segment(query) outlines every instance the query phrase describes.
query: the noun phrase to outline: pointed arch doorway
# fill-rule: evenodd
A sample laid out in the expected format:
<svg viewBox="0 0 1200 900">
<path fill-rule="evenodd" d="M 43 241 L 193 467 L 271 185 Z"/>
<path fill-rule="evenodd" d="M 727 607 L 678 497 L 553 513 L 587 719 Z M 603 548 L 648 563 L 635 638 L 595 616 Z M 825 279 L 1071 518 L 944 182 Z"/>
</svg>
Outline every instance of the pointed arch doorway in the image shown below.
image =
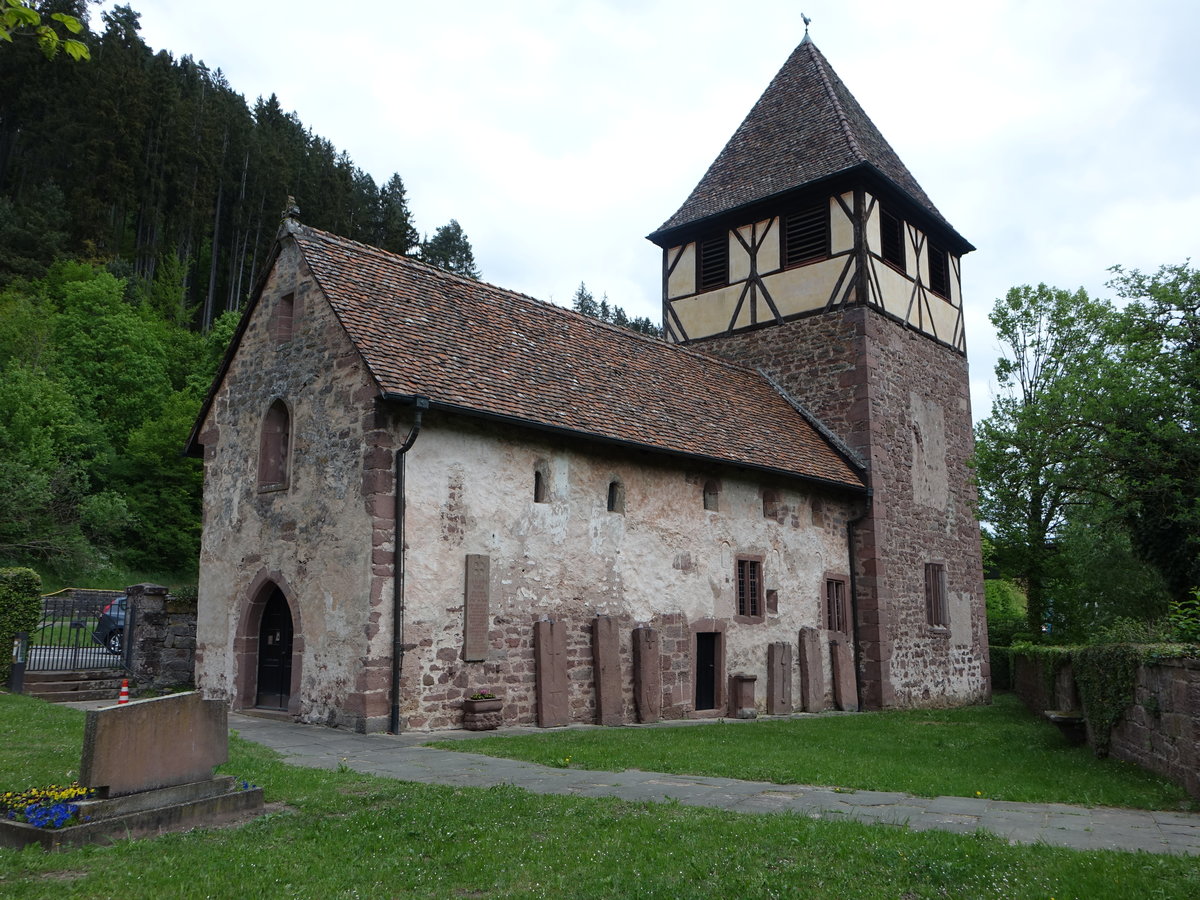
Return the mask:
<svg viewBox="0 0 1200 900">
<path fill-rule="evenodd" d="M 255 706 L 262 709 L 287 710 L 289 705 L 292 680 L 293 624 L 289 605 L 282 591 L 277 587 L 272 590 L 263 609 L 258 638 L 258 650 Z"/>
</svg>

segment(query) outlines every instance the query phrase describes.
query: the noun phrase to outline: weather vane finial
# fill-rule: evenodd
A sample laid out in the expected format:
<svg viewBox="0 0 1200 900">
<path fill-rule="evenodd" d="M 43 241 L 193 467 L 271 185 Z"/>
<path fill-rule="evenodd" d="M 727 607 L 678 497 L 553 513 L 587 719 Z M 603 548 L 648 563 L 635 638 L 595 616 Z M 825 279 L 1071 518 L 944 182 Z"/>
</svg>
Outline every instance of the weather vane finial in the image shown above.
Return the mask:
<svg viewBox="0 0 1200 900">
<path fill-rule="evenodd" d="M 807 15 L 802 12 L 801 14 L 802 18 L 805 28 L 805 34 L 808 35 L 808 27 L 811 23 L 811 19 Z"/>
</svg>

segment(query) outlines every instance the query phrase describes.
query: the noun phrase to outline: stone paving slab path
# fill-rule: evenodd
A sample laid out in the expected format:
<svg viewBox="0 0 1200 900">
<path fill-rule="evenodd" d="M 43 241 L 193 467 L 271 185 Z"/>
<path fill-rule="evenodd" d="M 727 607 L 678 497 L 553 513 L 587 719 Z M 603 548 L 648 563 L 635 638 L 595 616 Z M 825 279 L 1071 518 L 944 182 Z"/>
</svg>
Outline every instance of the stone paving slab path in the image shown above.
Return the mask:
<svg viewBox="0 0 1200 900">
<path fill-rule="evenodd" d="M 768 813 L 788 812 L 821 819 L 847 819 L 909 828 L 970 833 L 982 828 L 1015 843 L 1039 843 L 1078 849 L 1125 850 L 1200 855 L 1200 814 L 1015 802 L 963 797 L 924 798 L 897 792 L 835 790 L 828 787 L 774 784 L 716 777 L 666 774 L 633 770 L 613 772 L 553 768 L 530 763 L 420 746 L 431 740 L 468 740 L 482 735 L 468 732 L 412 733 L 366 735 L 231 712 L 230 727 L 247 739 L 279 751 L 288 764 L 335 770 L 341 763 L 358 772 L 416 782 L 482 788 L 510 783 L 536 793 L 588 797 L 612 797 L 637 802 L 673 802 L 739 812 Z M 538 729 L 509 729 L 505 734 L 530 733 Z"/>
</svg>

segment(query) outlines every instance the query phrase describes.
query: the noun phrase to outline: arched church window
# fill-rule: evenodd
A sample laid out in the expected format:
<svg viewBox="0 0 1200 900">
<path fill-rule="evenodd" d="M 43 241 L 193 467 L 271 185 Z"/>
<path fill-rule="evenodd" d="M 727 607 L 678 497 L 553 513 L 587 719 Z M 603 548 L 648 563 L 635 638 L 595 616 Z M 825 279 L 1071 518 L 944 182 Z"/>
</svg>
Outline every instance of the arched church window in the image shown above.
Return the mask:
<svg viewBox="0 0 1200 900">
<path fill-rule="evenodd" d="M 278 299 L 274 312 L 273 330 L 275 342 L 282 343 L 292 339 L 295 311 L 295 293 L 289 293 Z"/>
<path fill-rule="evenodd" d="M 282 400 L 277 399 L 270 406 L 264 419 L 261 435 L 258 472 L 259 488 L 263 490 L 273 490 L 286 488 L 288 479 L 288 458 L 290 442 L 290 419 L 287 407 Z"/>
</svg>

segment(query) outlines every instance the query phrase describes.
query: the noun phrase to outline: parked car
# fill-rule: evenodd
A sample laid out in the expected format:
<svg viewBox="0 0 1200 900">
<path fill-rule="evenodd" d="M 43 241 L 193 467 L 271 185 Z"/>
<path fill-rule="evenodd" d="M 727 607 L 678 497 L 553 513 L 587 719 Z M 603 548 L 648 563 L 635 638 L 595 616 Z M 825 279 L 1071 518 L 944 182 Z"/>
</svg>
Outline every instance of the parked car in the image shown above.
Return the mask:
<svg viewBox="0 0 1200 900">
<path fill-rule="evenodd" d="M 119 655 L 123 653 L 123 639 L 125 627 L 127 599 L 126 595 L 121 595 L 105 607 L 98 619 L 97 627 L 92 636 L 93 641 L 102 645 L 110 654 Z"/>
</svg>

